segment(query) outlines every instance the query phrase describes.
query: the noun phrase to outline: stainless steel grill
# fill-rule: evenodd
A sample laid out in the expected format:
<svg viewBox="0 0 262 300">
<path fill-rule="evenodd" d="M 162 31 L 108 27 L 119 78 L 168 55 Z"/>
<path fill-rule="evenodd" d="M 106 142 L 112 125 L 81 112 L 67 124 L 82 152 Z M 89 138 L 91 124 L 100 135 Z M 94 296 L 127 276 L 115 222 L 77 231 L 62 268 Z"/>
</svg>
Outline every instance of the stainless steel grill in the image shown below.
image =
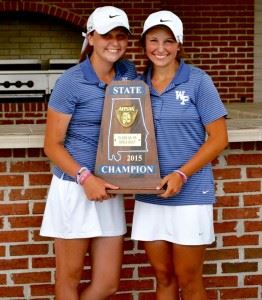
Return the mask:
<svg viewBox="0 0 262 300">
<path fill-rule="evenodd" d="M 77 60 L 65 59 L 57 59 L 49 60 L 49 70 L 41 70 L 41 60 L 23 59 L 19 60 L 0 60 L 0 100 L 17 99 L 45 99 L 50 95 L 57 79 L 67 68 L 77 63 Z"/>
</svg>

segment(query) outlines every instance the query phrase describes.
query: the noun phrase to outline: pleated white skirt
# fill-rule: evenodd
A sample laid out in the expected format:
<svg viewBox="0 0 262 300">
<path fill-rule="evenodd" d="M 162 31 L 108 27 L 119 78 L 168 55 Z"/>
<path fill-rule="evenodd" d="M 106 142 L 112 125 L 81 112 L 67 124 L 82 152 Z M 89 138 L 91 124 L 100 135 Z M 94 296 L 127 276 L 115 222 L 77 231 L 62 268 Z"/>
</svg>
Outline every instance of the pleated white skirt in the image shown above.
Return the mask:
<svg viewBox="0 0 262 300">
<path fill-rule="evenodd" d="M 88 200 L 82 187 L 74 182 L 64 180 L 53 176 L 48 195 L 40 233 L 40 235 L 44 236 L 68 239 L 85 238 L 108 236 L 119 236 L 126 233 L 126 225 L 123 201 L 121 194 L 115 197 L 102 202 L 92 201 Z"/>
<path fill-rule="evenodd" d="M 148 241 L 163 240 L 182 245 L 200 245 L 211 244 L 215 239 L 213 221 L 213 205 L 196 205 L 174 206 L 169 206 L 152 204 L 136 201 L 134 211 L 131 238 L 135 240 Z"/>
</svg>

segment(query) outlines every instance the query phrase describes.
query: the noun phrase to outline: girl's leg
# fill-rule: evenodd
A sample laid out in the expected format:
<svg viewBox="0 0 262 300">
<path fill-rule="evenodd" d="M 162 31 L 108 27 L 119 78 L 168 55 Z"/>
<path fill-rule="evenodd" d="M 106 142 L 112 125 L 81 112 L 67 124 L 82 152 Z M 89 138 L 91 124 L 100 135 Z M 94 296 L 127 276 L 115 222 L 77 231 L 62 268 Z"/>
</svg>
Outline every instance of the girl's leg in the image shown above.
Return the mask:
<svg viewBox="0 0 262 300">
<path fill-rule="evenodd" d="M 172 244 L 168 242 L 164 241 L 153 241 L 151 242 L 144 242 L 145 249 L 150 262 L 154 269 L 157 282 L 156 297 L 157 300 L 179 300 L 179 292 L 175 276 L 173 267 L 172 248 Z"/>
<path fill-rule="evenodd" d="M 78 286 L 80 281 L 83 268 L 84 264 L 84 260 L 86 253 L 88 249 L 89 241 L 88 239 L 55 239 L 56 266 L 56 284 L 55 288 L 56 292 L 56 300 L 79 300 L 78 291 Z"/>
<path fill-rule="evenodd" d="M 92 276 L 90 285 L 85 289 L 81 295 L 80 300 L 101 300 L 108 299 L 109 296 L 114 294 L 117 290 L 119 285 L 120 275 L 123 253 L 123 236 L 118 236 L 116 237 L 103 237 L 93 238 L 91 245 Z"/>
<path fill-rule="evenodd" d="M 203 283 L 202 275 L 204 258 L 205 246 L 189 246 L 179 245 L 173 244 L 173 248 L 174 268 L 178 282 L 181 292 L 183 300 L 207 300 L 207 297 Z"/>
</svg>

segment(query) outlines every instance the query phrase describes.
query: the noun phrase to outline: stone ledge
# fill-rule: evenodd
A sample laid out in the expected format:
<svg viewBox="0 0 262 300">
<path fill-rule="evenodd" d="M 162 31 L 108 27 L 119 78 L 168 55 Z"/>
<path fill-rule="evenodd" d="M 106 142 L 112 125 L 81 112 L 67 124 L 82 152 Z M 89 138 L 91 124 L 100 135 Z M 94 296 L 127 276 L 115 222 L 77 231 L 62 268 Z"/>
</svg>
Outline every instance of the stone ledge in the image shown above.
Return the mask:
<svg viewBox="0 0 262 300">
<path fill-rule="evenodd" d="M 44 141 L 44 136 L 45 124 L 23 124 L 19 125 L 0 125 L 0 149 L 28 148 L 42 148 Z M 239 142 L 258 141 L 262 141 L 262 119 L 228 119 L 227 122 L 228 126 L 229 142 Z"/>
</svg>

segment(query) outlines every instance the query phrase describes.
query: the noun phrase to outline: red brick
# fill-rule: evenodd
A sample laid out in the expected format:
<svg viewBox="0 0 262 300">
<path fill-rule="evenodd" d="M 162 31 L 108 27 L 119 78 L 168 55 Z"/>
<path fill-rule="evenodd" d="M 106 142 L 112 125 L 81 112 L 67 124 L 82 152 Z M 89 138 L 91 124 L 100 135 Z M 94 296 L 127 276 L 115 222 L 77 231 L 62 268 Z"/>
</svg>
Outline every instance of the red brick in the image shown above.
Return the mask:
<svg viewBox="0 0 262 300">
<path fill-rule="evenodd" d="M 120 274 L 121 279 L 128 278 L 132 278 L 134 273 L 134 267 L 123 267 L 121 270 L 121 276 Z"/>
<path fill-rule="evenodd" d="M 218 291 L 216 288 L 215 290 L 207 289 L 207 296 L 208 300 L 218 300 L 219 298 Z"/>
<path fill-rule="evenodd" d="M 250 178 L 262 178 L 262 167 L 258 167 L 254 168 L 247 168 L 246 173 L 247 173 L 247 177 Z M 261 163 L 262 165 L 262 160 Z"/>
<path fill-rule="evenodd" d="M 48 161 L 21 161 L 17 162 L 11 163 L 10 167 L 10 171 L 13 172 L 35 172 L 39 173 L 40 172 L 49 172 L 50 170 L 50 165 Z"/>
<path fill-rule="evenodd" d="M 28 241 L 28 231 L 20 230 L 14 230 L 10 231 L 0 231 L 0 242 L 9 243 L 23 242 Z"/>
<path fill-rule="evenodd" d="M 15 273 L 11 274 L 12 279 L 15 285 L 16 284 L 20 284 L 39 283 L 47 283 L 51 281 L 51 272 L 46 272 L 40 271 L 42 272 L 35 272 L 19 273 Z"/>
<path fill-rule="evenodd" d="M 13 152 L 13 156 L 17 158 L 20 157 L 26 157 L 26 149 L 13 149 L 12 152 Z"/>
<path fill-rule="evenodd" d="M 22 245 L 10 246 L 10 254 L 11 256 L 15 256 L 36 255 L 43 255 L 48 253 L 48 245 L 42 244 L 32 244 L 30 245 Z"/>
<path fill-rule="evenodd" d="M 27 228 L 40 227 L 40 226 L 42 222 L 42 216 L 26 216 L 24 217 L 9 217 L 9 219 L 8 219 L 11 226 L 11 228 Z"/>
<path fill-rule="evenodd" d="M 238 283 L 238 279 L 237 276 L 213 276 L 211 277 L 204 277 L 204 281 L 205 287 L 209 287 L 207 288 L 214 287 L 236 287 Z"/>
<path fill-rule="evenodd" d="M 38 285 L 36 284 L 31 286 L 31 295 L 34 296 L 41 296 L 54 295 L 54 285 L 50 284 L 42 284 Z"/>
<path fill-rule="evenodd" d="M 4 299 L 7 299 L 7 297 L 23 297 L 24 295 L 23 291 L 23 287 L 13 286 L 15 287 L 0 287 L 0 297 L 2 298 L 3 295 Z"/>
<path fill-rule="evenodd" d="M 228 289 L 224 289 L 220 290 L 221 299 L 243 299 L 247 300 L 248 299 L 252 298 L 259 299 L 258 296 L 258 288 L 254 287 L 252 288 L 238 288 L 232 289 L 234 288 Z"/>
<path fill-rule="evenodd" d="M 0 157 L 2 158 L 6 157 L 4 158 L 11 157 L 12 153 L 12 150 L 8 149 L 0 149 Z"/>
<path fill-rule="evenodd" d="M 141 277 L 155 277 L 155 275 L 152 267 L 150 266 L 142 266 L 138 268 L 138 276 Z"/>
<path fill-rule="evenodd" d="M 0 246 L 0 257 L 6 256 L 5 255 L 5 246 Z"/>
<path fill-rule="evenodd" d="M 46 203 L 44 202 L 39 203 L 38 201 L 38 203 L 34 203 L 33 206 L 32 213 L 35 214 L 41 214 L 43 215 Z"/>
<path fill-rule="evenodd" d="M 223 223 L 214 222 L 214 225 L 215 233 L 217 233 L 236 232 L 236 230 L 237 222 L 235 221 L 231 222 L 221 222 Z"/>
<path fill-rule="evenodd" d="M 258 275 L 246 275 L 244 280 L 244 284 L 248 286 L 249 285 L 256 285 L 261 286 L 262 280 L 262 275 L 260 274 Z"/>
<path fill-rule="evenodd" d="M 137 299 L 142 300 L 156 300 L 156 297 L 155 293 L 151 292 L 146 292 L 148 293 L 142 292 L 140 293 L 139 294 L 139 298 Z M 132 298 L 131 298 L 132 300 L 134 299 Z"/>
<path fill-rule="evenodd" d="M 140 263 L 138 264 L 144 263 L 148 263 L 148 261 L 147 257 L 145 253 L 139 253 L 135 254 L 126 254 L 124 257 L 123 262 L 129 264 Z"/>
<path fill-rule="evenodd" d="M 257 272 L 258 270 L 258 263 L 254 262 L 247 262 L 239 263 L 241 262 L 237 262 L 235 263 L 222 263 L 222 269 L 223 273 L 233 273 L 250 272 Z"/>
<path fill-rule="evenodd" d="M 253 206 L 262 205 L 262 193 L 258 194 L 252 195 L 243 195 L 244 201 L 244 205 L 246 206 L 250 206 L 255 205 Z"/>
<path fill-rule="evenodd" d="M 217 265 L 215 264 L 210 264 L 204 263 L 203 272 L 203 274 L 208 275 L 212 274 L 213 275 L 217 273 Z"/>
<path fill-rule="evenodd" d="M 236 246 L 258 245 L 259 241 L 259 236 L 257 235 L 244 235 L 239 237 L 235 236 L 224 236 L 223 239 L 223 245 L 226 246 Z"/>
<path fill-rule="evenodd" d="M 227 209 L 223 209 L 223 220 L 239 219 L 243 219 L 258 218 L 259 216 L 259 208 L 257 207 L 255 208 L 239 208 Z"/>
<path fill-rule="evenodd" d="M 50 257 L 50 255 L 46 256 L 44 256 L 32 257 L 32 267 L 34 268 L 47 269 L 51 268 L 51 269 L 55 268 L 55 257 Z"/>
<path fill-rule="evenodd" d="M 28 149 L 28 157 L 45 157 L 45 155 L 43 151 L 43 149 L 39 148 L 32 148 Z"/>
<path fill-rule="evenodd" d="M 125 251 L 129 251 L 134 249 L 135 248 L 134 244 L 135 246 L 135 241 L 131 240 L 127 238 L 125 238 L 124 249 Z M 127 236 L 131 236 L 129 235 L 131 234 L 127 235 Z"/>
<path fill-rule="evenodd" d="M 14 203 L 12 204 L 0 204 L 0 210 L 1 214 L 6 216 L 7 215 L 26 215 L 30 212 L 29 211 L 28 203 L 23 204 L 19 203 L 20 204 Z"/>
<path fill-rule="evenodd" d="M 245 221 L 244 223 L 244 227 L 246 232 L 251 232 L 262 231 L 262 224 L 261 220 L 257 220 L 259 221 Z"/>
<path fill-rule="evenodd" d="M 33 186 L 36 185 L 45 185 L 49 186 L 51 181 L 52 175 L 50 174 L 43 174 L 31 175 L 30 173 L 29 178 L 29 184 Z"/>
<path fill-rule="evenodd" d="M 127 224 L 132 224 L 133 216 L 133 212 L 129 211 L 126 211 L 126 220 Z"/>
<path fill-rule="evenodd" d="M 262 257 L 262 248 L 245 248 L 244 251 L 245 255 L 245 259 L 254 259 L 258 258 L 261 259 Z"/>
<path fill-rule="evenodd" d="M 205 260 L 209 261 L 226 260 L 238 259 L 239 258 L 239 254 L 237 249 L 207 249 L 205 255 Z"/>
<path fill-rule="evenodd" d="M 261 191 L 261 183 L 258 181 L 242 181 L 240 182 L 224 182 L 224 187 L 223 189 L 225 193 L 235 193 L 252 192 L 256 192 Z"/>
<path fill-rule="evenodd" d="M 7 168 L 6 167 L 6 163 L 4 162 L 0 162 L 0 172 L 6 172 Z"/>
<path fill-rule="evenodd" d="M 241 169 L 239 168 L 229 168 L 227 169 L 213 169 L 213 172 L 215 180 L 235 179 L 240 179 L 241 177 Z"/>
<path fill-rule="evenodd" d="M 253 153 L 251 154 L 231 154 L 227 156 L 227 161 L 228 165 L 258 165 L 262 163 L 262 154 L 257 153 Z"/>
<path fill-rule="evenodd" d="M 32 240 L 35 242 L 44 241 L 48 242 L 52 242 L 54 239 L 51 237 L 40 236 L 39 232 L 39 228 L 36 229 L 31 231 Z"/>
<path fill-rule="evenodd" d="M 0 175 L 0 186 L 6 187 L 7 186 L 23 186 L 24 184 L 24 176 L 20 175 Z"/>
<path fill-rule="evenodd" d="M 18 189 L 12 189 L 9 194 L 9 199 L 10 201 L 27 200 L 41 200 L 45 198 L 47 193 L 47 188 L 42 188 L 42 187 L 40 188 L 36 188 Z"/>
<path fill-rule="evenodd" d="M 0 269 L 1 271 L 6 270 L 12 270 L 27 269 L 29 264 L 28 259 L 22 258 L 20 259 L 0 259 Z"/>
<path fill-rule="evenodd" d="M 3 285 L 1 286 L 6 285 L 7 285 L 7 278 L 6 274 L 0 274 L 0 286 Z"/>
<path fill-rule="evenodd" d="M 215 208 L 218 207 L 225 207 L 230 206 L 228 207 L 238 206 L 239 204 L 239 196 L 235 196 L 235 195 L 233 196 L 219 196 L 215 199 L 217 199 L 217 202 L 215 204 Z"/>
</svg>

